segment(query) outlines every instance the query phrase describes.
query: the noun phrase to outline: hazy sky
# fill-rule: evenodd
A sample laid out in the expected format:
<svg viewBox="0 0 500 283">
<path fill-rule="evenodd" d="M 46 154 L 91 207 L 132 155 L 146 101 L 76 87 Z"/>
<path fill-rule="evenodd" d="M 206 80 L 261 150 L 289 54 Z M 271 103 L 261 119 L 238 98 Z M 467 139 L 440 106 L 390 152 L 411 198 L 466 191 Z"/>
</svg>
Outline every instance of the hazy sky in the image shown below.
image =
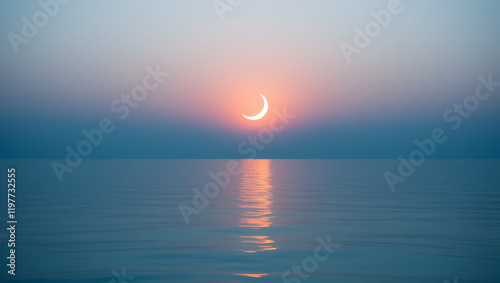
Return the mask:
<svg viewBox="0 0 500 283">
<path fill-rule="evenodd" d="M 475 92 L 479 75 L 500 81 L 500 1 L 463 1 L 401 0 L 401 12 L 392 16 L 390 22 L 348 63 L 339 45 L 343 42 L 354 45 L 355 27 L 362 28 L 374 18 L 371 12 L 386 9 L 390 1 L 351 1 L 247 0 L 224 14 L 221 20 L 211 0 L 187 1 L 122 1 L 74 0 L 60 6 L 42 27 L 15 52 L 9 34 L 23 35 L 23 16 L 33 23 L 33 16 L 42 10 L 37 1 L 0 1 L 0 8 L 0 117 L 1 139 L 0 158 L 65 158 L 67 146 L 74 147 L 85 138 L 81 131 L 97 128 L 101 119 L 110 117 L 115 127 L 87 158 L 247 158 L 238 151 L 238 145 L 268 126 L 275 115 L 271 109 L 286 109 L 297 116 L 258 153 L 257 158 L 396 158 L 415 149 L 414 140 L 429 138 L 434 127 L 444 128 L 449 140 L 438 146 L 433 158 L 500 158 L 500 88 L 486 100 L 455 130 L 443 118 L 443 113 Z M 112 102 L 143 83 L 147 65 L 170 74 L 122 120 L 111 108 Z M 263 119 L 255 122 L 244 119 L 240 114 L 255 115 L 263 105 L 259 92 L 268 98 L 270 111 Z"/>
</svg>

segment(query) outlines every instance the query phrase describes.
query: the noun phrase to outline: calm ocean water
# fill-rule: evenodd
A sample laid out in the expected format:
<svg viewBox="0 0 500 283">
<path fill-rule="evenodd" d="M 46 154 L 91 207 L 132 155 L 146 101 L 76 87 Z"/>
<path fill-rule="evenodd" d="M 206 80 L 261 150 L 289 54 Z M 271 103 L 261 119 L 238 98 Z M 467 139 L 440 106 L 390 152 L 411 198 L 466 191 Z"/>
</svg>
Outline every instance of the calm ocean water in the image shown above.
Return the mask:
<svg viewBox="0 0 500 283">
<path fill-rule="evenodd" d="M 17 187 L 16 205 L 18 221 L 16 233 L 16 282 L 25 282 L 282 282 L 283 272 L 291 271 L 284 282 L 443 282 L 457 278 L 457 282 L 500 282 L 500 160 L 428 160 L 404 183 L 391 192 L 383 176 L 386 170 L 394 171 L 399 163 L 394 160 L 240 160 L 242 173 L 231 177 L 230 183 L 186 224 L 179 209 L 181 202 L 193 207 L 194 188 L 202 189 L 211 179 L 208 173 L 224 170 L 228 160 L 86 160 L 70 174 L 66 174 L 63 184 L 58 182 L 48 160 L 1 160 L 2 168 L 15 166 Z M 2 281 L 13 279 L 6 271 L 6 238 L 0 238 Z M 318 238 L 325 242 L 329 239 L 337 245 L 329 252 L 319 244 Z M 5 205 L 1 224 L 5 231 L 7 209 Z M 5 184 L 0 201 L 6 205 L 6 180 Z M 293 265 L 300 266 L 302 274 L 293 273 Z M 315 251 L 319 251 L 322 260 L 315 259 Z"/>
</svg>

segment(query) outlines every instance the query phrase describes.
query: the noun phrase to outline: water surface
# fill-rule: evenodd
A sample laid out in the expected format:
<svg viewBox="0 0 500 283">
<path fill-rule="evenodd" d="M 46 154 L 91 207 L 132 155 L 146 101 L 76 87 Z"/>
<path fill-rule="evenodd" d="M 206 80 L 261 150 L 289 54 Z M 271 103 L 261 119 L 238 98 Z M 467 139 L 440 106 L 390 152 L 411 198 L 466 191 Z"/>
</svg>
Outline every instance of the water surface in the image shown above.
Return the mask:
<svg viewBox="0 0 500 283">
<path fill-rule="evenodd" d="M 191 215 L 189 225 L 185 221 L 178 207 L 182 203 L 193 207 L 194 187 L 202 191 L 205 185 L 213 181 L 208 173 L 224 170 L 229 160 L 86 160 L 70 174 L 66 174 L 63 184 L 58 182 L 50 165 L 51 160 L 2 160 L 3 167 L 15 165 L 17 172 L 17 282 L 118 282 L 124 271 L 123 282 L 282 282 L 283 273 L 313 256 L 319 240 L 329 238 L 338 245 L 325 261 L 320 261 L 313 272 L 287 276 L 288 282 L 443 282 L 458 277 L 458 282 L 500 282 L 500 162 L 493 160 L 428 160 L 394 192 L 390 190 L 382 174 L 387 170 L 394 170 L 398 163 L 394 160 L 239 160 L 241 173 L 231 177 L 228 185 L 220 190 L 198 214 Z M 2 254 L 8 253 L 4 239 L 1 244 Z M 4 271 L 1 280 L 11 279 Z M 3 193 L 0 202 L 6 203 Z"/>
</svg>

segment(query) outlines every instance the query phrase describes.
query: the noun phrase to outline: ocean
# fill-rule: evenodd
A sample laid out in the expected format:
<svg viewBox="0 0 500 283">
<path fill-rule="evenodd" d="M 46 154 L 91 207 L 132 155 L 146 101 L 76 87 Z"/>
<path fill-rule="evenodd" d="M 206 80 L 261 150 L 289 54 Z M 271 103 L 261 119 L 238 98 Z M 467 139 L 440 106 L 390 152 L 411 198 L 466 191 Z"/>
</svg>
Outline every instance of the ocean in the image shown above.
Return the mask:
<svg viewBox="0 0 500 283">
<path fill-rule="evenodd" d="M 22 282 L 256 282 L 349 282 L 354 283 L 381 282 L 500 282 L 500 160 L 427 160 L 392 193 L 383 172 L 397 170 L 398 160 L 85 160 L 59 182 L 51 166 L 52 160 L 1 160 L 5 173 L 10 166 L 16 169 L 16 188 L 15 277 L 7 273 L 8 240 L 7 219 L 7 180 L 0 201 L 4 203 L 0 249 L 2 253 L 0 280 Z"/>
</svg>

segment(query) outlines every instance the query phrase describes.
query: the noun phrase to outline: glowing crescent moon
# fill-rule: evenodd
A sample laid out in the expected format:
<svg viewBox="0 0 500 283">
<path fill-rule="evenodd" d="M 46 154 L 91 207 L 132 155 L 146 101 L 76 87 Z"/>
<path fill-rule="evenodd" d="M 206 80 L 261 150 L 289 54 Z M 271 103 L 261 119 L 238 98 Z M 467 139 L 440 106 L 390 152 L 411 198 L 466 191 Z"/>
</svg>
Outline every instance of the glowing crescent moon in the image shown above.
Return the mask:
<svg viewBox="0 0 500 283">
<path fill-rule="evenodd" d="M 268 110 L 268 103 L 266 98 L 261 94 L 260 94 L 264 102 L 264 105 L 262 111 L 258 114 L 254 116 L 248 117 L 250 116 L 244 116 L 246 115 L 242 114 L 243 117 L 250 120 L 257 120 L 262 118 L 263 117 L 264 117 Z"/>
</svg>

